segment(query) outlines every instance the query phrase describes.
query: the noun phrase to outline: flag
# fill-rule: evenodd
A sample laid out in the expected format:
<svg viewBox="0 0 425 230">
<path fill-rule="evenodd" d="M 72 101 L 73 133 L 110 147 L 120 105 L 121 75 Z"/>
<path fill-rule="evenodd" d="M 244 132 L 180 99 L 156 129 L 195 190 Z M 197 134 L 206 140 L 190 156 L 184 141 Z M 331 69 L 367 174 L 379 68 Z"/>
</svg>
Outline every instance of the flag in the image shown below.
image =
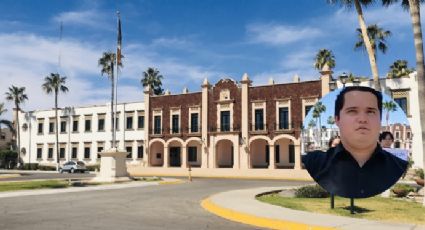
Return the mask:
<svg viewBox="0 0 425 230">
<path fill-rule="evenodd" d="M 117 64 L 118 66 L 122 65 L 122 60 L 121 62 L 122 56 L 121 50 L 122 42 L 121 25 L 121 21 L 119 11 L 118 13 L 118 29 L 117 46 Z"/>
</svg>

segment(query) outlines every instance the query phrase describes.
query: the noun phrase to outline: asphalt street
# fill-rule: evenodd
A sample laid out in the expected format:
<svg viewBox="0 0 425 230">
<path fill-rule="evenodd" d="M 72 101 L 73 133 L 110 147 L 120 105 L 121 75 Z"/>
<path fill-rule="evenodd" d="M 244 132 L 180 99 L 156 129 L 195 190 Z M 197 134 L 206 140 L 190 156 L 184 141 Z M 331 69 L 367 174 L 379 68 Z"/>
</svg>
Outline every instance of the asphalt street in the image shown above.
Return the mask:
<svg viewBox="0 0 425 230">
<path fill-rule="evenodd" d="M 0 198 L 0 229 L 4 230 L 33 229 L 37 230 L 64 229 L 101 229 L 106 230 L 125 229 L 198 229 L 259 229 L 254 227 L 229 221 L 214 215 L 204 210 L 200 205 L 201 200 L 219 192 L 238 189 L 272 186 L 301 185 L 309 182 L 304 182 L 269 180 L 206 179 L 195 178 L 193 182 L 123 189 L 117 190 L 90 191 L 49 195 L 26 196 L 9 198 Z"/>
</svg>

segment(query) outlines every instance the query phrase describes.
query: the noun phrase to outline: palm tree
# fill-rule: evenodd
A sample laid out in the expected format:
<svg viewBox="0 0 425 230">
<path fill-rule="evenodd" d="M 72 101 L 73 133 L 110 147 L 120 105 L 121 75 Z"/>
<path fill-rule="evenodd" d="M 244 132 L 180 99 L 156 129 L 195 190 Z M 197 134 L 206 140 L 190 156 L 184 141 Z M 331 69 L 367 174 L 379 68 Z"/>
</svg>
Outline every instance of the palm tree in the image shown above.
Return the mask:
<svg viewBox="0 0 425 230">
<path fill-rule="evenodd" d="M 20 110 L 20 104 L 24 102 L 24 101 L 28 99 L 28 97 L 25 93 L 25 87 L 17 87 L 12 85 L 12 86 L 8 88 L 8 92 L 6 92 L 6 100 L 15 102 L 14 103 L 16 112 L 15 115 L 15 129 L 17 133 L 16 137 L 17 157 L 17 165 L 19 168 L 20 164 L 20 150 L 21 152 L 20 145 L 20 134 L 19 123 L 18 114 Z"/>
<path fill-rule="evenodd" d="M 1 130 L 1 126 L 2 124 L 5 125 L 9 128 L 13 135 L 15 135 L 15 129 L 13 127 L 13 123 L 8 120 L 4 119 L 0 119 L 0 132 Z M 7 112 L 7 109 L 4 108 L 4 103 L 0 103 L 0 118 L 3 113 Z"/>
<path fill-rule="evenodd" d="M 396 60 L 390 67 L 389 71 L 387 74 L 387 78 L 400 78 L 404 76 L 406 76 L 413 72 L 413 69 L 409 69 L 407 65 L 407 61 L 405 60 Z"/>
<path fill-rule="evenodd" d="M 101 68 L 101 73 L 102 77 L 105 73 L 111 82 L 111 126 L 113 130 L 115 126 L 115 117 L 113 105 L 114 105 L 115 91 L 114 92 L 115 84 L 114 71 L 114 67 L 116 63 L 116 54 L 112 52 L 104 52 L 102 56 L 98 61 L 98 66 L 102 67 Z M 113 148 L 115 147 L 115 132 L 112 132 Z M 122 63 L 120 63 L 120 66 L 122 66 Z"/>
<path fill-rule="evenodd" d="M 397 104 L 396 106 L 395 102 L 391 101 L 387 101 L 385 102 L 384 102 L 382 106 L 383 106 L 383 108 L 386 112 L 386 127 L 387 125 L 386 130 L 390 129 L 389 128 L 389 118 L 390 112 L 394 112 L 397 111 Z"/>
<path fill-rule="evenodd" d="M 347 8 L 350 8 L 354 5 L 356 9 L 358 15 L 358 19 L 362 35 L 369 58 L 372 74 L 374 82 L 374 88 L 379 91 L 381 91 L 381 89 L 379 79 L 379 75 L 375 57 L 374 49 L 373 51 L 372 46 L 370 39 L 367 35 L 367 30 L 365 21 L 363 16 L 362 5 L 367 6 L 373 3 L 375 1 L 373 0 L 327 0 L 329 4 L 334 4 L 339 3 Z"/>
<path fill-rule="evenodd" d="M 162 83 L 163 76 L 159 74 L 159 70 L 155 68 L 150 67 L 145 71 L 143 73 L 143 77 L 141 80 L 141 82 L 143 86 L 144 87 L 149 85 L 150 87 L 153 91 L 155 95 L 161 95 L 163 94 Z"/>
<path fill-rule="evenodd" d="M 327 125 L 328 123 L 331 127 L 332 130 L 333 128 L 333 124 L 334 126 L 335 122 L 334 116 L 329 116 L 327 120 Z"/>
<path fill-rule="evenodd" d="M 376 59 L 377 49 L 381 51 L 384 55 L 385 54 L 388 48 L 386 40 L 390 35 L 391 37 L 391 32 L 380 27 L 376 24 L 374 24 L 367 27 L 367 33 L 369 37 L 375 57 L 375 61 Z M 364 42 L 362 36 L 361 29 L 357 28 L 358 41 L 355 44 L 354 48 L 357 50 L 361 49 L 365 49 Z"/>
<path fill-rule="evenodd" d="M 319 132 L 320 148 L 322 145 L 321 135 L 322 131 L 321 118 L 321 114 L 326 111 L 326 106 L 321 103 L 323 102 L 320 101 L 314 105 L 313 110 L 313 118 L 315 118 L 319 120 Z"/>
<path fill-rule="evenodd" d="M 327 64 L 330 69 L 331 69 L 335 67 L 335 58 L 332 52 L 333 51 L 331 51 L 327 49 L 320 49 L 317 54 L 315 58 L 315 63 L 314 65 L 315 69 L 319 70 L 319 71 L 323 69 L 323 67 Z"/>
<path fill-rule="evenodd" d="M 42 85 L 42 89 L 48 94 L 49 94 L 53 92 L 55 97 L 55 122 L 56 144 L 56 152 L 57 162 L 56 169 L 59 170 L 59 155 L 58 134 L 58 111 L 57 113 L 58 107 L 58 94 L 61 92 L 65 93 L 68 92 L 68 88 L 65 86 L 66 80 L 67 77 L 61 77 L 59 73 L 50 73 L 50 76 L 46 76 L 44 80 L 45 81 Z"/>
</svg>

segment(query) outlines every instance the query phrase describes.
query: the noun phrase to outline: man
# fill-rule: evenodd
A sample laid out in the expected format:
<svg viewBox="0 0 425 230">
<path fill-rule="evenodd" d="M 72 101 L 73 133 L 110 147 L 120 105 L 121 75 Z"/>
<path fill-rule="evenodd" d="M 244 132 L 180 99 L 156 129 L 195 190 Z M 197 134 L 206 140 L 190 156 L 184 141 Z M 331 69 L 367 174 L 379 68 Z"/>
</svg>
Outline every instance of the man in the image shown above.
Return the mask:
<svg viewBox="0 0 425 230">
<path fill-rule="evenodd" d="M 379 142 L 382 148 L 386 151 L 399 158 L 403 160 L 408 161 L 408 151 L 404 149 L 395 148 L 391 148 L 391 147 L 394 142 L 394 137 L 391 132 L 387 131 L 385 131 L 381 133 L 379 137 Z"/>
<path fill-rule="evenodd" d="M 364 198 L 376 195 L 383 192 L 390 187 L 401 177 L 407 166 L 407 162 L 395 157 L 381 148 L 378 142 L 381 124 L 382 104 L 382 94 L 369 87 L 355 86 L 344 88 L 337 97 L 335 104 L 335 123 L 339 127 L 341 143 L 334 148 L 330 148 L 327 152 L 315 151 L 309 153 L 303 156 L 302 160 L 306 168 L 315 181 L 329 192 L 336 195 L 349 198 Z"/>
</svg>

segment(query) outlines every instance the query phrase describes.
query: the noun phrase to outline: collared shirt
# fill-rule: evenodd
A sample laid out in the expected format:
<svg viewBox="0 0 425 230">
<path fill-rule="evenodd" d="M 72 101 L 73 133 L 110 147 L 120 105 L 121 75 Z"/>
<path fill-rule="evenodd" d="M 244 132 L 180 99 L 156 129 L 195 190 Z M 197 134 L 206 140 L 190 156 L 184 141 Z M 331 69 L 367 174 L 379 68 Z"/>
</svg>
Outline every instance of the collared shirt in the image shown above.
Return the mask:
<svg viewBox="0 0 425 230">
<path fill-rule="evenodd" d="M 361 168 L 352 155 L 340 144 L 334 148 L 330 148 L 327 152 L 319 151 L 310 152 L 302 157 L 302 161 L 309 173 L 317 183 L 329 192 L 336 195 L 349 198 L 365 198 L 373 196 L 383 192 L 396 183 L 406 170 L 408 162 L 396 157 L 384 150 L 378 145 L 369 159 Z"/>
</svg>

